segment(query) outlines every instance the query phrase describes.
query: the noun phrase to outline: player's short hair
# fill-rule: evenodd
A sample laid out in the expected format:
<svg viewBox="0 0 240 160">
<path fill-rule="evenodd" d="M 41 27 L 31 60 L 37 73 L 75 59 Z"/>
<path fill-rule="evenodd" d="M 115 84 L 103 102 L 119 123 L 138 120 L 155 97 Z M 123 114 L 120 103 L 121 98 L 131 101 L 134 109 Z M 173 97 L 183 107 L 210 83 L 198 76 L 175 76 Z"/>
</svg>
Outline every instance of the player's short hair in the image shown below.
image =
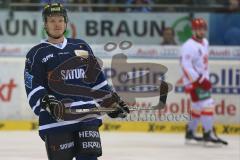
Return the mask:
<svg viewBox="0 0 240 160">
<path fill-rule="evenodd" d="M 48 4 L 44 6 L 42 13 L 42 17 L 44 22 L 46 22 L 48 16 L 54 15 L 58 14 L 56 15 L 60 15 L 63 16 L 66 23 L 68 22 L 68 18 L 66 9 L 64 8 L 62 4 L 58 3 L 51 3 L 53 4 Z"/>
</svg>

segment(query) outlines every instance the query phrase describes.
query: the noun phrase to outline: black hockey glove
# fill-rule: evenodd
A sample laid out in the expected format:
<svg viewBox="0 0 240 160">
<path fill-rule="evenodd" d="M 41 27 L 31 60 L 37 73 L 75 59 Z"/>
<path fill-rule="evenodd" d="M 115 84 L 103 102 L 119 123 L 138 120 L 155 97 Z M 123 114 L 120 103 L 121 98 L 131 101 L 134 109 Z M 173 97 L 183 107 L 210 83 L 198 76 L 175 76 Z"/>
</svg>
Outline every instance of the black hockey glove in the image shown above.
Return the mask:
<svg viewBox="0 0 240 160">
<path fill-rule="evenodd" d="M 130 112 L 128 108 L 128 105 L 122 100 L 121 99 L 117 94 L 117 93 L 114 92 L 112 95 L 114 97 L 112 98 L 116 100 L 114 104 L 111 106 L 117 109 L 116 110 L 110 113 L 108 113 L 108 116 L 112 118 L 125 118 Z"/>
<path fill-rule="evenodd" d="M 110 113 L 108 113 L 108 116 L 112 118 L 125 118 L 126 117 L 128 113 L 130 113 L 129 109 L 128 109 L 127 105 L 122 106 L 117 104 L 118 105 L 114 106 L 116 109 L 116 110 Z"/>
<path fill-rule="evenodd" d="M 45 95 L 41 100 L 41 104 L 42 108 L 49 112 L 53 117 L 54 119 L 58 120 L 63 119 L 65 108 L 63 104 L 59 101 L 57 100 L 55 96 L 51 95 Z"/>
</svg>

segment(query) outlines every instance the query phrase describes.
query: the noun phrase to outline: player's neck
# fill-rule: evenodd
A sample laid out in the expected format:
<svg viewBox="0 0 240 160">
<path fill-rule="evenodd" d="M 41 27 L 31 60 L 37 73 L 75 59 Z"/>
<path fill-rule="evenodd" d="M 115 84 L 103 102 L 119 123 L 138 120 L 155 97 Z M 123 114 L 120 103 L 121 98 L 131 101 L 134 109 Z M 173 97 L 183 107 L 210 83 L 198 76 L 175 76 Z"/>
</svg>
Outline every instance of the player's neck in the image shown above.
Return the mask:
<svg viewBox="0 0 240 160">
<path fill-rule="evenodd" d="M 193 35 L 192 38 L 194 40 L 197 42 L 202 44 L 203 42 L 203 38 L 201 38 L 201 39 L 196 37 L 196 36 Z"/>
<path fill-rule="evenodd" d="M 48 42 L 54 44 L 56 44 L 63 43 L 64 39 L 64 36 L 61 37 L 56 39 L 51 37 L 48 37 Z"/>
</svg>

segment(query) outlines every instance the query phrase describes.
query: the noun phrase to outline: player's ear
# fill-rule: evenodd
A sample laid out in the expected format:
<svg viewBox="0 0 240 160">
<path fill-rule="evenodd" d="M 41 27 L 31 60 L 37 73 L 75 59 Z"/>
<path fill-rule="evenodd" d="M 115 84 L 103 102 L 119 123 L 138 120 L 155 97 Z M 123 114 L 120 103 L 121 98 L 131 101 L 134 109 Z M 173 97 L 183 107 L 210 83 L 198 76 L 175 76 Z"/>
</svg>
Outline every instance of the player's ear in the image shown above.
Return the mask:
<svg viewBox="0 0 240 160">
<path fill-rule="evenodd" d="M 67 28 L 67 23 L 65 23 L 65 31 Z"/>
<path fill-rule="evenodd" d="M 47 26 L 45 22 L 44 25 L 44 29 L 47 30 Z"/>
<path fill-rule="evenodd" d="M 65 23 L 65 27 L 63 35 L 64 34 L 65 34 L 67 30 L 67 23 Z"/>
</svg>

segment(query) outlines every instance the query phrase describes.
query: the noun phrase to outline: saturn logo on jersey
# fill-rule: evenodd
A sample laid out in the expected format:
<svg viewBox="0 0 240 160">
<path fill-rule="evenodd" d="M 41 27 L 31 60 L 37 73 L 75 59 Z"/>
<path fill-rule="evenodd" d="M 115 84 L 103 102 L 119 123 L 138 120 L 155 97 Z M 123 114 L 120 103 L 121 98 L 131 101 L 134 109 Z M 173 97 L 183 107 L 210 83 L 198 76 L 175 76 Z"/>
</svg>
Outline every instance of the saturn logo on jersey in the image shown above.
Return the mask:
<svg viewBox="0 0 240 160">
<path fill-rule="evenodd" d="M 85 78 L 85 73 L 84 69 L 71 69 L 67 70 L 61 70 L 61 75 L 63 80 L 70 80 L 77 79 L 81 79 Z"/>
</svg>

